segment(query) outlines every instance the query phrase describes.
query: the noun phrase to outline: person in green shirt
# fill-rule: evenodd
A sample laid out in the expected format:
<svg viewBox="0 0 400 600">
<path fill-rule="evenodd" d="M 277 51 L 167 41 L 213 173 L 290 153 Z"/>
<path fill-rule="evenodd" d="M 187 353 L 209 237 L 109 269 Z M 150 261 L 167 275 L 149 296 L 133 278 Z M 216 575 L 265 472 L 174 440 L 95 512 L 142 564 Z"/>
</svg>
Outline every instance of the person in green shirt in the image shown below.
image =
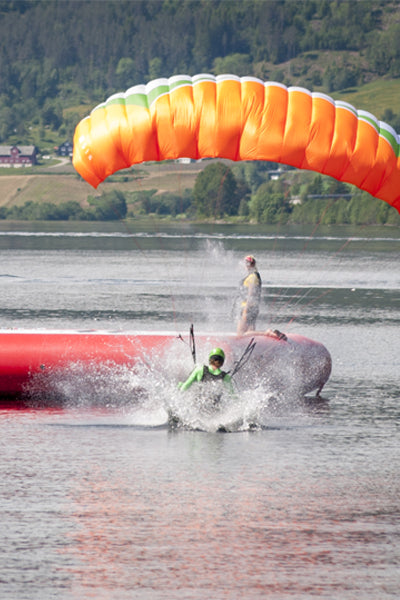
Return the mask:
<svg viewBox="0 0 400 600">
<path fill-rule="evenodd" d="M 229 374 L 221 369 L 225 360 L 225 352 L 220 348 L 214 348 L 209 355 L 209 365 L 197 365 L 185 382 L 177 384 L 181 391 L 189 389 L 194 382 L 210 383 L 214 384 L 221 383 L 228 393 L 234 395 L 234 390 L 231 377 Z M 219 398 L 222 394 L 222 391 L 219 395 Z"/>
</svg>

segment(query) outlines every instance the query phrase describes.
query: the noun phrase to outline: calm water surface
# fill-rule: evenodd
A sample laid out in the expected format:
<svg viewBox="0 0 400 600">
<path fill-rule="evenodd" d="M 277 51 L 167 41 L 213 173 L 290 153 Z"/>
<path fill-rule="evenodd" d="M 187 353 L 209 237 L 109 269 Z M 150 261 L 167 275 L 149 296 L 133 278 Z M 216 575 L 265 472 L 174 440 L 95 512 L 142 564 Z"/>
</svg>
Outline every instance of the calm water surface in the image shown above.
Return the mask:
<svg viewBox="0 0 400 600">
<path fill-rule="evenodd" d="M 159 399 L 175 392 L 175 382 L 164 381 L 151 372 L 154 403 L 138 410 L 126 401 L 131 374 L 107 372 L 97 378 L 80 372 L 71 374 L 66 408 L 0 408 L 0 510 L 0 595 L 6 599 L 126 599 L 162 600 L 327 598 L 373 600 L 399 597 L 400 581 L 400 412 L 399 349 L 400 302 L 399 229 L 347 229 L 273 231 L 266 228 L 213 227 L 170 229 L 122 227 L 85 231 L 42 223 L 36 232 L 2 223 L 0 233 L 0 327 L 5 328 L 140 330 L 166 330 L 184 334 L 193 322 L 197 331 L 232 331 L 231 308 L 238 282 L 243 275 L 240 263 L 244 253 L 255 253 L 263 280 L 263 302 L 258 325 L 306 335 L 323 343 L 333 355 L 333 373 L 322 394 L 327 402 L 290 402 L 265 404 L 261 429 L 226 434 L 204 431 L 168 429 Z M 182 344 L 182 356 L 171 357 L 190 369 L 190 351 Z"/>
</svg>

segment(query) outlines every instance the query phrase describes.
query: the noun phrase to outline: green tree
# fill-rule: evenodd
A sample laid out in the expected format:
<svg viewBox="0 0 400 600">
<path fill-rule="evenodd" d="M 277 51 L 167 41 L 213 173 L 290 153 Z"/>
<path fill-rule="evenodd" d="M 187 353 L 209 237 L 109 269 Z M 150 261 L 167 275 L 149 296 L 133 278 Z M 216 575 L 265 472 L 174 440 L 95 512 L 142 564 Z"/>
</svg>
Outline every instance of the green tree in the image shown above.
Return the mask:
<svg viewBox="0 0 400 600">
<path fill-rule="evenodd" d="M 234 164 L 232 167 L 232 171 L 238 181 L 243 180 L 249 187 L 252 192 L 255 192 L 260 185 L 268 180 L 268 171 L 277 169 L 277 164 L 264 161 L 243 161 Z"/>
<path fill-rule="evenodd" d="M 0 107 L 0 142 L 7 140 L 8 137 L 11 136 L 17 123 L 15 119 L 15 115 L 12 109 L 6 106 Z"/>
<path fill-rule="evenodd" d="M 62 112 L 62 108 L 60 103 L 49 100 L 47 100 L 42 111 L 42 118 L 44 126 L 49 126 L 56 131 L 61 125 L 63 117 Z"/>
<path fill-rule="evenodd" d="M 220 218 L 226 215 L 237 215 L 240 202 L 237 193 L 237 183 L 231 169 L 225 164 L 219 162 L 208 165 L 200 172 L 196 179 L 193 193 L 197 214 L 200 216 Z"/>
<path fill-rule="evenodd" d="M 119 190 L 112 190 L 114 191 L 104 193 L 99 197 L 94 198 L 92 197 L 88 198 L 89 203 L 93 208 L 93 212 L 96 220 L 103 221 L 107 221 L 120 220 L 125 218 L 127 214 L 127 206 L 124 194 Z"/>
<path fill-rule="evenodd" d="M 163 64 L 162 59 L 158 57 L 153 57 L 149 62 L 149 79 L 151 80 L 159 78 L 163 75 Z"/>
<path fill-rule="evenodd" d="M 381 213 L 380 219 L 378 216 L 382 207 L 382 201 L 375 198 L 366 192 L 357 189 L 354 194 L 349 204 L 349 211 L 350 223 L 360 225 L 365 224 L 369 225 L 379 223 L 383 213 Z"/>
<path fill-rule="evenodd" d="M 335 179 L 336 178 L 326 178 L 326 190 L 328 194 L 339 195 L 341 194 L 346 195 L 350 193 L 350 187 L 345 183 Z"/>
<path fill-rule="evenodd" d="M 324 192 L 324 180 L 322 175 L 318 174 L 316 174 L 313 179 L 306 187 L 304 195 L 307 196 L 311 196 L 322 195 Z"/>
<path fill-rule="evenodd" d="M 64 119 L 64 134 L 68 139 L 72 140 L 76 126 L 79 122 L 81 118 L 79 114 L 74 111 L 72 111 L 65 114 Z"/>
<path fill-rule="evenodd" d="M 40 202 L 27 201 L 23 205 L 17 206 L 13 206 L 9 208 L 4 207 L 3 213 L 0 218 L 31 221 L 40 220 L 89 220 L 92 216 L 83 209 L 78 202 L 74 201 L 65 202 L 58 205 L 50 202 Z"/>
<path fill-rule="evenodd" d="M 186 213 L 190 209 L 192 202 L 191 191 L 186 189 L 183 195 L 179 195 L 168 193 L 158 195 L 152 194 L 146 194 L 144 198 L 141 201 L 144 212 L 148 214 L 168 215 L 175 216 Z"/>
<path fill-rule="evenodd" d="M 132 58 L 128 57 L 124 57 L 119 60 L 115 73 L 116 75 L 116 80 L 118 87 L 122 90 L 124 90 L 131 86 L 135 80 L 137 72 L 135 62 Z"/>
<path fill-rule="evenodd" d="M 393 21 L 385 31 L 379 32 L 375 32 L 370 37 L 370 43 L 367 49 L 367 55 L 373 67 L 380 76 L 389 75 L 392 77 L 400 77 L 400 24 Z"/>
<path fill-rule="evenodd" d="M 234 53 L 225 57 L 219 57 L 215 58 L 213 62 L 215 75 L 229 73 L 239 76 L 248 76 L 252 71 L 252 67 L 249 55 L 245 54 Z"/>
<path fill-rule="evenodd" d="M 288 199 L 285 194 L 284 185 L 282 181 L 273 181 L 262 184 L 253 195 L 249 204 L 250 217 L 258 223 L 269 224 L 283 224 L 287 222 L 292 209 Z"/>
</svg>

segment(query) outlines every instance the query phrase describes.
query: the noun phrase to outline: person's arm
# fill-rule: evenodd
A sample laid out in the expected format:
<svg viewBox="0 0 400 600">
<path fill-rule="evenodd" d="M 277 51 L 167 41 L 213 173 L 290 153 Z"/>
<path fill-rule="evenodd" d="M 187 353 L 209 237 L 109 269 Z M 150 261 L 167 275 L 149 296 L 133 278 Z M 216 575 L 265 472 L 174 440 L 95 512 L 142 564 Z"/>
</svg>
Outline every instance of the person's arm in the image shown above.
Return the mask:
<svg viewBox="0 0 400 600">
<path fill-rule="evenodd" d="M 223 380 L 223 382 L 228 392 L 233 396 L 237 395 L 236 394 L 236 392 L 234 388 L 231 376 L 228 374 L 226 374 Z"/>
<path fill-rule="evenodd" d="M 203 374 L 203 366 L 201 365 L 195 368 L 189 376 L 185 382 L 181 383 L 178 385 L 181 391 L 184 391 L 188 389 L 192 385 L 194 381 L 201 381 Z"/>
</svg>

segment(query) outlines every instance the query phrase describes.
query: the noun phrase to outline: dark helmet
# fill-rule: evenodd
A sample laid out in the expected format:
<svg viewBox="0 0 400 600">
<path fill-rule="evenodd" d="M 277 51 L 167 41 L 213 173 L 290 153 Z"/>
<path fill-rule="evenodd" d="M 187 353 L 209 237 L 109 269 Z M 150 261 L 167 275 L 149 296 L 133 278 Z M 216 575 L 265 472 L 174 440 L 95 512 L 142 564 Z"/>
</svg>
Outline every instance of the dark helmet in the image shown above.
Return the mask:
<svg viewBox="0 0 400 600">
<path fill-rule="evenodd" d="M 254 267 L 256 263 L 254 256 L 250 255 L 249 255 L 245 257 L 245 262 L 247 266 L 249 266 Z"/>
<path fill-rule="evenodd" d="M 209 361 L 210 361 L 215 358 L 221 359 L 223 364 L 225 359 L 225 355 L 224 351 L 220 348 L 215 348 L 210 352 L 209 357 Z"/>
</svg>

